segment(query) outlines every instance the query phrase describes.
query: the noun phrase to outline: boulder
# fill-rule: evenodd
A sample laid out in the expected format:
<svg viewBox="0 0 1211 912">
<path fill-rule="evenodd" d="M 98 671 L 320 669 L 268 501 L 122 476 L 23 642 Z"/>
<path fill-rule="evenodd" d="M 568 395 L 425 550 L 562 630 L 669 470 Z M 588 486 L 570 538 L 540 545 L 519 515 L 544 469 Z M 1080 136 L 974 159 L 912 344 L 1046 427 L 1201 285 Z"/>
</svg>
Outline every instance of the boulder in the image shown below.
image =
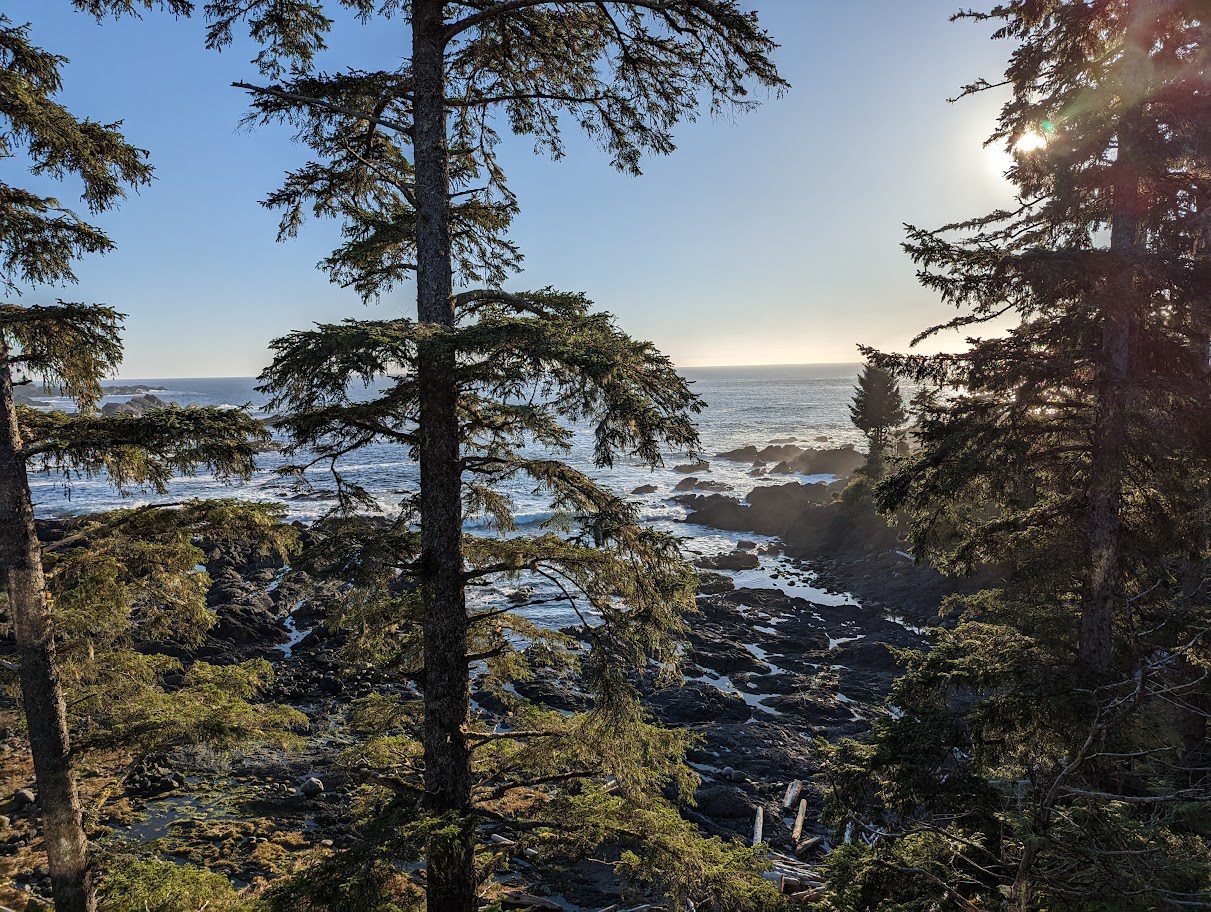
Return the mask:
<svg viewBox="0 0 1211 912">
<path fill-rule="evenodd" d="M 11 803 L 15 808 L 20 809 L 33 805 L 36 801 L 36 794 L 30 789 L 23 788 L 15 791 L 11 797 Z"/>
<path fill-rule="evenodd" d="M 309 798 L 315 798 L 324 793 L 325 789 L 323 782 L 318 777 L 310 777 L 304 780 L 299 789 L 302 795 Z"/>
<path fill-rule="evenodd" d="M 731 490 L 731 487 L 725 483 L 716 481 L 699 479 L 693 475 L 675 484 L 673 491 L 678 492 L 683 492 L 695 490 L 719 492 Z"/>
<path fill-rule="evenodd" d="M 745 551 L 738 550 L 728 553 L 699 558 L 695 563 L 698 568 L 709 570 L 725 570 L 738 571 L 755 569 L 760 566 L 760 560 L 756 555 Z"/>
<path fill-rule="evenodd" d="M 713 595 L 732 591 L 736 587 L 731 578 L 724 574 L 708 571 L 697 573 L 697 593 L 704 595 Z"/>
<path fill-rule="evenodd" d="M 695 638 L 690 654 L 691 660 L 697 664 L 718 673 L 728 675 L 753 672 L 764 675 L 771 670 L 768 665 L 760 661 L 750 652 L 741 646 L 717 640 L 707 640 Z"/>
<path fill-rule="evenodd" d="M 725 821 L 734 825 L 739 822 L 751 822 L 755 809 L 752 800 L 740 790 L 723 782 L 703 782 L 694 793 L 698 811 L 715 821 Z"/>
</svg>

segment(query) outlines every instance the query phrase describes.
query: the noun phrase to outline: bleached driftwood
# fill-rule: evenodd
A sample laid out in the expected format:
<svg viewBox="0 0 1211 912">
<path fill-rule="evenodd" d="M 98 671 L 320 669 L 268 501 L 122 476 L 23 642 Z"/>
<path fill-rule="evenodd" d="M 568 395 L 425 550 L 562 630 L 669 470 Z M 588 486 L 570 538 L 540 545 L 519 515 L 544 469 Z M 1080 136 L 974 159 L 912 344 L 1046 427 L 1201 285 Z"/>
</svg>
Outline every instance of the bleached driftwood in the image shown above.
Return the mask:
<svg viewBox="0 0 1211 912">
<path fill-rule="evenodd" d="M 805 817 L 807 808 L 807 803 L 806 799 L 801 799 L 799 803 L 798 810 L 792 833 L 792 842 L 797 843 L 801 837 L 805 821 Z"/>
<path fill-rule="evenodd" d="M 794 779 L 787 787 L 783 803 L 784 810 L 790 810 L 795 804 L 796 800 L 798 800 L 803 788 L 802 780 Z"/>
</svg>

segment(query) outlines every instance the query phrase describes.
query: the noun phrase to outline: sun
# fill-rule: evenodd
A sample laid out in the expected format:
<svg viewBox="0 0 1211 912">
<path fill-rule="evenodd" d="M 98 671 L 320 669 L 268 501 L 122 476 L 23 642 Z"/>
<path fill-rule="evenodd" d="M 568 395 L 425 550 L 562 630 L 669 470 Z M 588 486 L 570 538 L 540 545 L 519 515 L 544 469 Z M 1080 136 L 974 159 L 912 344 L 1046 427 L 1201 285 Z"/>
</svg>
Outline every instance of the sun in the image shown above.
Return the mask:
<svg viewBox="0 0 1211 912">
<path fill-rule="evenodd" d="M 1023 154 L 1028 154 L 1041 150 L 1047 146 L 1048 140 L 1045 134 L 1031 129 L 1018 138 L 1014 146 L 1014 151 Z"/>
<path fill-rule="evenodd" d="M 1056 124 L 1050 119 L 1044 119 L 1039 123 L 1037 128 L 1029 128 L 1018 138 L 1013 147 L 1013 152 L 1021 154 L 1031 154 L 1047 147 L 1051 138 L 1057 129 Z"/>
</svg>

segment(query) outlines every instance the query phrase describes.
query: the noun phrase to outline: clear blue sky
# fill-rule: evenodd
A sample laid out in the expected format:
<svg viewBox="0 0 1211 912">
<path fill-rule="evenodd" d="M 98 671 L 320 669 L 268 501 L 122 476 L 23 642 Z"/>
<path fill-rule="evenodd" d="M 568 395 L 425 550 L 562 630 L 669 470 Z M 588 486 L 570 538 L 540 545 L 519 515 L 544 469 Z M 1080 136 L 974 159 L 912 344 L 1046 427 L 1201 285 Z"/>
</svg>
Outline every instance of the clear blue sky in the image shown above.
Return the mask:
<svg viewBox="0 0 1211 912">
<path fill-rule="evenodd" d="M 510 287 L 554 286 L 585 291 L 636 336 L 649 338 L 683 366 L 856 361 L 855 342 L 900 349 L 920 328 L 948 312 L 915 283 L 913 266 L 899 248 L 904 221 L 931 227 L 982 213 L 1009 200 L 1002 152 L 982 148 L 1000 98 L 946 104 L 961 84 L 1001 73 L 1009 44 L 989 41 L 989 29 L 947 20 L 960 0 L 749 0 L 782 46 L 777 58 L 792 91 L 733 121 L 704 119 L 678 130 L 678 152 L 649 162 L 641 179 L 617 175 L 591 144 L 574 141 L 569 158 L 557 163 L 532 155 L 526 140 L 508 142 L 503 152 L 524 210 L 513 233 L 526 255 L 526 271 Z M 203 23 L 155 15 L 98 25 L 60 0 L 7 0 L 3 9 L 12 20 L 32 23 L 34 41 L 69 57 L 63 99 L 76 111 L 101 120 L 123 120 L 128 138 L 151 152 L 157 180 L 114 212 L 97 219 L 119 245 L 113 253 L 82 262 L 78 287 L 28 289 L 24 301 L 67 299 L 105 302 L 128 314 L 125 377 L 240 376 L 259 373 L 271 338 L 319 320 L 414 312 L 409 288 L 368 309 L 351 293 L 330 284 L 313 266 L 335 244 L 335 226 L 311 223 L 293 243 L 275 243 L 276 216 L 257 205 L 286 169 L 305 160 L 284 129 L 240 130 L 246 98 L 228 84 L 255 75 L 247 43 L 217 55 L 202 49 Z M 402 54 L 408 42 L 399 27 L 340 27 L 322 66 L 381 65 Z M 6 173 L 5 180 L 32 187 L 25 175 Z"/>
</svg>

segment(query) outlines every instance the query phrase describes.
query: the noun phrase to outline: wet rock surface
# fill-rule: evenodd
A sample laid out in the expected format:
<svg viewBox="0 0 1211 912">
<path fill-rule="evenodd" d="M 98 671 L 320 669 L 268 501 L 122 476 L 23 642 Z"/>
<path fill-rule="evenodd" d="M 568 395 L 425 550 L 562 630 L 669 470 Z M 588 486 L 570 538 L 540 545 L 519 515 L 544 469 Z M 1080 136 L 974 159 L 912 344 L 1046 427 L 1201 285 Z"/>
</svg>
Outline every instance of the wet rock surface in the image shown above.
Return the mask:
<svg viewBox="0 0 1211 912">
<path fill-rule="evenodd" d="M 900 667 L 890 649 L 927 644 L 926 626 L 943 623 L 937 604 L 954 587 L 883 540 L 852 529 L 838 539 L 833 533 L 842 482 L 780 484 L 756 489 L 743 499 L 703 489 L 701 477 L 684 472 L 689 521 L 754 536 L 719 554 L 698 555 L 699 593 L 683 656 L 681 686 L 646 685 L 642 700 L 658 722 L 688 729 L 699 737 L 688 757 L 700 778 L 695 804 L 682 812 L 706 832 L 749 841 L 758 807 L 764 812 L 765 839 L 778 854 L 811 856 L 829 845 L 818 820 L 821 798 L 811 781 L 818 767 L 816 740 L 858 735 L 868 728 Z M 301 710 L 310 724 L 303 743 L 288 751 L 263 747 L 220 759 L 202 754 L 157 758 L 131 776 L 123 812 L 112 815 L 102 838 L 156 842 L 163 854 L 209 865 L 244 884 L 277 876 L 308 853 L 339 849 L 349 841 L 341 821 L 355 787 L 339 757 L 355 740 L 348 732 L 353 702 L 376 693 L 419 700 L 415 681 L 352 663 L 339 651 L 345 640 L 322 624 L 330 605 L 341 593 L 288 568 L 270 553 L 205 542 L 206 568 L 213 579 L 207 601 L 219 620 L 200 647 L 180 657 L 224 664 L 262 657 L 274 665 L 275 681 L 269 698 Z M 554 889 L 575 906 L 601 909 L 617 899 L 607 865 L 583 863 L 562 872 Z M 581 711 L 592 703 L 576 675 L 546 671 L 516 685 L 517 693 L 562 712 Z M 846 450 L 825 457 L 792 444 L 776 444 L 717 457 L 809 469 L 846 463 Z M 795 808 L 782 807 L 787 786 L 801 780 L 808 813 L 803 840 L 791 841 Z M 12 784 L 3 814 L 31 820 L 37 808 L 14 793 L 26 782 Z M 474 704 L 482 719 L 502 718 L 510 709 L 475 687 Z M 777 567 L 762 585 L 737 584 L 777 556 Z M 20 827 L 0 826 L 0 839 L 37 840 L 36 830 Z M 809 579 L 817 597 L 803 598 L 776 587 Z M 828 591 L 858 596 L 824 598 Z M 521 603 L 532 593 L 514 593 Z"/>
</svg>

